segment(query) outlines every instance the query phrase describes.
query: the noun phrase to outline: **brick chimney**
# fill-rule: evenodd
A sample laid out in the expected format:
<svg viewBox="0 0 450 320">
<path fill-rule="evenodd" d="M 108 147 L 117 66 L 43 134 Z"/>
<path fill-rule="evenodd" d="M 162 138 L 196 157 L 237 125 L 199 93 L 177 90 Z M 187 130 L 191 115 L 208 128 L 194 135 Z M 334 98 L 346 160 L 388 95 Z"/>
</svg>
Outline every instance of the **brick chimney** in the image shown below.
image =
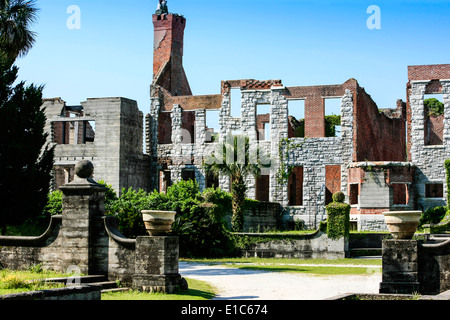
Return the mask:
<svg viewBox="0 0 450 320">
<path fill-rule="evenodd" d="M 173 96 L 188 95 L 192 94 L 183 66 L 183 55 L 184 31 L 186 24 L 186 19 L 179 15 L 169 13 L 169 14 L 153 14 L 154 34 L 154 47 L 153 70 L 153 84 L 158 85 L 169 91 Z"/>
</svg>

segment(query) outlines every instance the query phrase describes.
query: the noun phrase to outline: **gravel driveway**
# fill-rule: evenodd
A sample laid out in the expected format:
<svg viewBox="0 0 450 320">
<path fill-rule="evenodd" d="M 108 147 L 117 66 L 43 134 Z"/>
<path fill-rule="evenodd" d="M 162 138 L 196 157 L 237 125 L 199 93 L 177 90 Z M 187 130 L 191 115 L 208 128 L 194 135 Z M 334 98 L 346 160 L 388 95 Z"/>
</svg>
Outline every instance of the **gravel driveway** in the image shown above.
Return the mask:
<svg viewBox="0 0 450 320">
<path fill-rule="evenodd" d="M 215 299 L 221 300 L 320 300 L 333 297 L 345 293 L 378 293 L 379 285 L 381 281 L 381 272 L 370 272 L 372 267 L 368 265 L 370 275 L 345 275 L 323 276 L 311 275 L 299 273 L 290 273 L 263 271 L 243 270 L 230 267 L 219 266 L 188 262 L 180 262 L 179 271 L 182 277 L 190 278 L 205 281 L 216 287 L 218 294 Z"/>
</svg>

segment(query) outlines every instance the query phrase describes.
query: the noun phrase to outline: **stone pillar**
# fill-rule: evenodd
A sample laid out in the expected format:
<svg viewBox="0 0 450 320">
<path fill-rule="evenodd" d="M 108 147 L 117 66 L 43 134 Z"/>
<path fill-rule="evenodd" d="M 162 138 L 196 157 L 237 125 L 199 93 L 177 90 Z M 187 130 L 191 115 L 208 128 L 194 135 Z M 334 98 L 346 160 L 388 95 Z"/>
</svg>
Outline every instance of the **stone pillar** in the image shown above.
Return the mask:
<svg viewBox="0 0 450 320">
<path fill-rule="evenodd" d="M 63 203 L 62 208 L 63 214 L 61 234 L 62 232 L 61 264 L 62 270 L 66 270 L 72 266 L 78 267 L 81 273 L 86 274 L 92 274 L 96 273 L 96 259 L 100 258 L 94 252 L 96 246 L 94 245 L 96 234 L 95 230 L 96 219 L 100 220 L 104 213 L 104 194 L 107 189 L 95 182 L 92 178 L 94 167 L 90 161 L 84 160 L 78 163 L 75 167 L 75 178 L 73 182 L 60 187 L 60 189 L 63 193 Z"/>
<path fill-rule="evenodd" d="M 179 273 L 179 238 L 171 236 L 158 236 L 154 237 L 137 237 L 136 241 L 135 262 L 135 273 L 133 277 L 133 289 L 152 292 L 158 292 L 171 293 L 175 291 L 179 288 L 181 281 L 181 277 Z"/>
<path fill-rule="evenodd" d="M 382 247 L 382 268 L 383 272 L 379 293 L 386 293 L 411 294 L 415 292 L 419 292 L 418 261 L 418 252 L 419 244 L 417 240 L 383 240 Z"/>
</svg>

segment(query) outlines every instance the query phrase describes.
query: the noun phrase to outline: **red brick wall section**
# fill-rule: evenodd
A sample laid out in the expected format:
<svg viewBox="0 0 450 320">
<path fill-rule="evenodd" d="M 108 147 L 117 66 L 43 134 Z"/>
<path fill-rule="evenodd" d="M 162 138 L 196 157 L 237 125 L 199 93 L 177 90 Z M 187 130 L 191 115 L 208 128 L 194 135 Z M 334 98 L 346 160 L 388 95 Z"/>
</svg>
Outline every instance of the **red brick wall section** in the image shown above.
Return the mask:
<svg viewBox="0 0 450 320">
<path fill-rule="evenodd" d="M 425 145 L 443 145 L 444 133 L 444 113 L 438 116 L 430 115 L 426 115 L 424 125 Z"/>
<path fill-rule="evenodd" d="M 352 215 L 357 214 L 377 214 L 381 215 L 385 212 L 389 210 L 388 208 L 383 209 L 359 209 L 359 211 L 357 207 L 352 207 L 351 210 L 350 214 Z"/>
<path fill-rule="evenodd" d="M 355 161 L 405 161 L 406 157 L 406 125 L 404 117 L 396 118 L 390 118 L 384 113 L 380 113 L 376 104 L 363 88 L 358 88 L 356 105 L 354 110 L 356 121 L 356 141 L 355 145 L 356 157 Z"/>
<path fill-rule="evenodd" d="M 259 114 L 261 115 L 257 115 L 257 120 L 256 118 L 257 123 L 256 126 L 258 133 L 257 138 L 258 136 L 258 140 L 264 140 L 265 138 L 265 132 L 264 130 L 266 126 L 270 126 L 270 114 Z"/>
<path fill-rule="evenodd" d="M 365 178 L 365 171 L 360 168 L 349 168 L 348 173 L 348 183 L 363 183 Z"/>
<path fill-rule="evenodd" d="M 171 14 L 165 15 L 157 15 L 153 15 L 154 35 L 153 73 L 154 80 L 157 84 L 162 86 L 174 95 L 191 95 L 192 93 L 183 68 L 183 58 L 184 32 L 186 24 L 186 19 L 180 16 Z"/>
<path fill-rule="evenodd" d="M 405 166 L 403 167 L 389 167 L 387 170 L 386 178 L 386 182 L 389 184 L 398 183 L 411 183 L 413 182 L 414 172 L 414 167 Z"/>
<path fill-rule="evenodd" d="M 423 80 L 446 79 L 450 79 L 450 64 L 440 64 L 436 65 L 424 65 L 408 66 L 408 78 L 410 81 L 419 80 Z"/>
<path fill-rule="evenodd" d="M 341 189 L 341 166 L 339 165 L 330 165 L 326 166 L 326 180 L 325 185 L 326 187 L 325 204 L 329 204 L 332 200 L 332 195 L 336 192 L 340 191 Z"/>
</svg>

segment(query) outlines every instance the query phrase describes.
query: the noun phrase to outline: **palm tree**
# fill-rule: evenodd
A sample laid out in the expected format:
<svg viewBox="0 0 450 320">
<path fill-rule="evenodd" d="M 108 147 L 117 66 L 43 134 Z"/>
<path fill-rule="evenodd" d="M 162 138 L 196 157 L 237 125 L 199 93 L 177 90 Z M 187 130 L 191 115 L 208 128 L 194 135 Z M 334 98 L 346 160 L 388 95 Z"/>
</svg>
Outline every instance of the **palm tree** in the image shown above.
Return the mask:
<svg viewBox="0 0 450 320">
<path fill-rule="evenodd" d="M 13 61 L 17 58 L 26 55 L 32 47 L 36 38 L 36 33 L 29 29 L 31 24 L 36 21 L 38 9 L 35 6 L 35 0 L 0 0 L 0 48 L 2 55 L 8 59 L 8 61 Z"/>
<path fill-rule="evenodd" d="M 250 146 L 249 138 L 242 136 L 228 136 L 219 148 L 213 154 L 206 158 L 204 167 L 206 172 L 217 175 L 221 173 L 230 177 L 231 181 L 232 205 L 232 230 L 235 232 L 242 232 L 244 224 L 244 208 L 247 188 L 245 181 L 246 176 L 250 174 L 256 178 L 261 175 L 261 169 L 270 166 L 270 161 L 260 153 L 259 149 L 253 150 Z"/>
</svg>

